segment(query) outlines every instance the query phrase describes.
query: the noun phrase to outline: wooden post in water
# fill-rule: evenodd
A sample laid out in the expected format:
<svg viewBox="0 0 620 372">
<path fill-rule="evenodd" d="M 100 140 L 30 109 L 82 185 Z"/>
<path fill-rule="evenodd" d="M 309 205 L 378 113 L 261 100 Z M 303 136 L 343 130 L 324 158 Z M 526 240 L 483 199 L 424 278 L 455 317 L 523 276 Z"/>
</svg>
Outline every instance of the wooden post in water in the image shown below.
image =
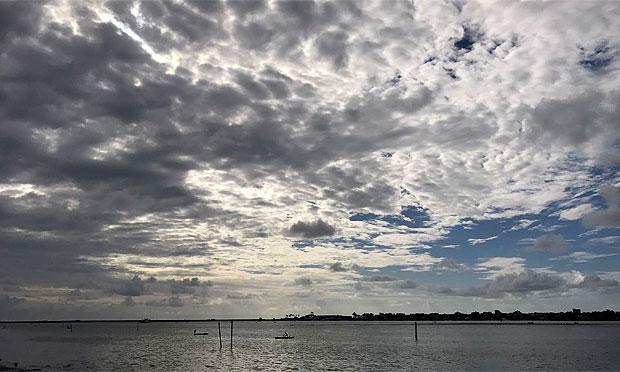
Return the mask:
<svg viewBox="0 0 620 372">
<path fill-rule="evenodd" d="M 418 339 L 418 335 L 417 322 L 414 323 L 415 331 L 415 340 L 417 343 Z"/>
<path fill-rule="evenodd" d="M 222 342 L 221 331 L 220 322 L 218 322 L 218 332 L 219 336 L 220 350 L 222 349 Z"/>
<path fill-rule="evenodd" d="M 233 347 L 233 322 L 231 319 L 231 328 L 230 343 L 231 351 Z"/>
</svg>

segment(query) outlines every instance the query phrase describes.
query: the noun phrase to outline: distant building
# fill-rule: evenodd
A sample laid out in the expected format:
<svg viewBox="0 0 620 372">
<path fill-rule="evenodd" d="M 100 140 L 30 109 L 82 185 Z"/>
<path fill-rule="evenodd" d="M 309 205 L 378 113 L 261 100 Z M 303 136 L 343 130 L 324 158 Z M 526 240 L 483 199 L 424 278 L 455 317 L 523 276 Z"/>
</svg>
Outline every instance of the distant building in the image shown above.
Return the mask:
<svg viewBox="0 0 620 372">
<path fill-rule="evenodd" d="M 575 308 L 573 308 L 572 311 L 573 314 L 576 315 L 581 314 L 581 309 Z"/>
</svg>

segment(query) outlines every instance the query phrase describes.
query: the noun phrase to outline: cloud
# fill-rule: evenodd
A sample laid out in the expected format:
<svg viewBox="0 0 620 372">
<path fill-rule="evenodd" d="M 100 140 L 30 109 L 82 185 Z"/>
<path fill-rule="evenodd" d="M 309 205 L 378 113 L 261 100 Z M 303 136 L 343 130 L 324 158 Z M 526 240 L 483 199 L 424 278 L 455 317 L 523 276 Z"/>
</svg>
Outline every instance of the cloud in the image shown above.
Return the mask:
<svg viewBox="0 0 620 372">
<path fill-rule="evenodd" d="M 516 231 L 521 230 L 527 228 L 537 221 L 534 220 L 524 219 L 522 219 L 518 221 L 509 231 Z"/>
<path fill-rule="evenodd" d="M 300 278 L 296 278 L 294 282 L 296 285 L 305 286 L 310 286 L 314 283 L 313 280 L 307 277 L 298 277 Z"/>
<path fill-rule="evenodd" d="M 316 47 L 321 57 L 331 60 L 335 68 L 338 69 L 345 67 L 348 62 L 347 45 L 348 36 L 345 32 L 339 31 L 326 31 L 317 37 Z"/>
<path fill-rule="evenodd" d="M 546 138 L 554 137 L 555 141 L 559 140 L 570 145 L 578 145 L 588 142 L 596 137 L 608 134 L 613 135 L 609 132 L 617 129 L 616 125 L 612 124 L 609 120 L 615 120 L 619 114 L 617 107 L 607 105 L 607 101 L 618 95 L 616 91 L 608 97 L 599 92 L 585 92 L 577 96 L 566 99 L 560 99 L 544 100 L 537 105 L 531 113 L 533 124 L 530 134 L 533 140 L 540 140 L 541 138 L 536 139 L 532 136 L 542 136 Z"/>
<path fill-rule="evenodd" d="M 399 286 L 399 288 L 404 289 L 414 289 L 418 287 L 418 284 L 415 282 L 411 280 L 406 280 L 402 282 L 401 282 Z"/>
<path fill-rule="evenodd" d="M 361 280 L 367 282 L 391 282 L 396 280 L 396 279 L 390 276 L 384 275 L 377 275 L 373 276 L 370 276 L 362 277 Z"/>
<path fill-rule="evenodd" d="M 559 252 L 566 250 L 566 242 L 562 236 L 558 234 L 545 234 L 534 239 L 530 247 L 531 250 L 550 253 Z"/>
<path fill-rule="evenodd" d="M 249 300 L 255 298 L 256 296 L 250 293 L 243 294 L 239 293 L 231 293 L 226 295 L 226 298 L 236 300 Z"/>
<path fill-rule="evenodd" d="M 490 236 L 492 237 L 484 238 L 472 238 L 468 239 L 469 244 L 472 245 L 476 245 L 485 243 L 492 240 L 497 239 L 498 236 Z"/>
<path fill-rule="evenodd" d="M 115 284 L 112 288 L 113 293 L 123 296 L 140 296 L 144 294 L 146 289 L 145 290 L 145 285 L 141 278 L 136 275 L 131 279 L 123 281 Z"/>
<path fill-rule="evenodd" d="M 588 2 L 494 4 L 470 2 L 462 6 L 439 2 L 418 3 L 398 2 L 388 9 L 380 2 L 147 1 L 131 4 L 116 2 L 0 2 L 0 234 L 0 286 L 15 285 L 22 299 L 30 288 L 79 288 L 83 295 L 96 298 L 96 306 L 76 297 L 70 308 L 48 303 L 48 297 L 38 295 L 17 306 L 66 314 L 79 306 L 86 314 L 134 316 L 140 307 L 119 305 L 119 297 L 149 296 L 139 305 L 154 306 L 153 314 L 169 314 L 162 304 L 173 298 L 198 300 L 208 283 L 217 282 L 213 289 L 223 304 L 208 304 L 224 314 L 243 310 L 228 307 L 222 287 L 243 293 L 258 290 L 266 300 L 247 311 L 269 311 L 266 302 L 281 303 L 290 293 L 275 285 L 277 278 L 309 277 L 318 282 L 354 262 L 381 275 L 391 266 L 414 272 L 459 266 L 434 255 L 434 246 L 454 232 L 512 218 L 519 219 L 514 233 L 529 239 L 534 228 L 549 232 L 561 226 L 543 218 L 557 204 L 561 223 L 583 216 L 583 225 L 597 229 L 618 227 L 616 185 L 600 189 L 608 207 L 601 208 L 592 192 L 604 184 L 617 185 L 616 168 L 620 135 L 617 80 L 618 4 L 612 2 L 594 6 Z M 513 257 L 482 259 L 472 252 L 468 262 L 479 260 L 473 269 L 490 277 L 524 271 L 525 259 Z M 332 304 L 352 287 L 344 275 L 333 275 L 324 300 Z M 413 205 L 426 212 L 422 224 L 403 219 L 403 207 Z M 349 220 L 353 214 L 382 216 L 379 220 Z M 198 287 L 181 279 L 196 277 Z M 451 241 L 446 246 L 464 246 L 463 241 Z M 183 315 L 198 310 L 184 305 Z M 494 240 L 503 246 L 504 234 Z M 527 221 L 542 221 L 535 228 Z M 67 300 L 66 290 L 57 297 Z"/>
<path fill-rule="evenodd" d="M 592 245 L 612 245 L 620 243 L 620 236 L 604 236 L 606 237 L 601 237 L 588 239 L 587 244 Z"/>
<path fill-rule="evenodd" d="M 145 302 L 145 305 L 149 306 L 158 307 L 181 307 L 185 306 L 185 301 L 179 296 L 175 295 L 166 298 L 155 300 L 150 300 Z"/>
<path fill-rule="evenodd" d="M 487 278 L 493 278 L 501 275 L 514 274 L 522 272 L 525 270 L 525 259 L 520 257 L 491 257 L 493 258 L 484 259 L 477 263 L 475 270 L 488 274 Z"/>
<path fill-rule="evenodd" d="M 291 234 L 300 236 L 304 238 L 314 238 L 334 235 L 336 231 L 334 227 L 325 222 L 321 219 L 317 219 L 316 221 L 307 222 L 299 221 L 292 225 L 289 230 Z"/>
<path fill-rule="evenodd" d="M 190 279 L 185 277 L 182 281 L 170 280 L 170 289 L 172 294 L 194 294 L 197 286 L 198 288 L 201 284 L 199 278 L 195 277 Z"/>
<path fill-rule="evenodd" d="M 510 296 L 522 297 L 541 292 L 556 293 L 560 293 L 567 292 L 575 288 L 581 288 L 595 291 L 600 290 L 606 290 L 619 287 L 619 283 L 612 279 L 603 279 L 596 275 L 583 275 L 579 273 L 571 273 L 570 278 L 556 273 L 541 272 L 529 269 L 526 269 L 520 272 L 497 275 L 482 286 L 456 289 L 445 287 L 435 288 L 436 292 L 448 295 L 499 298 Z"/>
<path fill-rule="evenodd" d="M 558 259 L 567 260 L 577 263 L 581 263 L 588 262 L 594 259 L 609 257 L 618 255 L 617 253 L 605 254 L 597 254 L 588 252 L 578 251 L 572 253 L 568 255 L 558 257 Z"/>
<path fill-rule="evenodd" d="M 124 306 L 128 306 L 131 307 L 136 306 L 136 303 L 131 296 L 126 296 L 122 303 Z"/>
<path fill-rule="evenodd" d="M 444 258 L 443 260 L 435 265 L 436 268 L 441 270 L 456 271 L 462 271 L 467 269 L 466 265 L 459 262 L 454 259 L 450 258 Z"/>
<path fill-rule="evenodd" d="M 349 270 L 343 266 L 341 262 L 336 262 L 334 263 L 329 265 L 328 267 L 330 271 L 337 272 L 345 272 Z"/>
<path fill-rule="evenodd" d="M 12 38 L 16 38 L 36 33 L 39 26 L 41 11 L 40 4 L 35 4 L 27 2 L 11 1 L 0 2 L 0 24 L 0 43 L 8 41 Z"/>
<path fill-rule="evenodd" d="M 589 228 L 609 228 L 620 227 L 620 187 L 616 187 L 611 185 L 606 185 L 601 188 L 600 194 L 606 202 L 609 208 L 598 210 L 585 214 L 582 221 L 585 226 Z"/>
<path fill-rule="evenodd" d="M 575 207 L 565 210 L 561 211 L 559 215 L 560 219 L 567 220 L 578 220 L 582 218 L 586 215 L 594 211 L 594 207 L 590 204 L 582 204 Z"/>
<path fill-rule="evenodd" d="M 184 301 L 179 297 L 177 296 L 173 296 L 168 298 L 167 302 L 166 302 L 168 306 L 175 307 L 181 307 L 185 305 Z"/>
</svg>

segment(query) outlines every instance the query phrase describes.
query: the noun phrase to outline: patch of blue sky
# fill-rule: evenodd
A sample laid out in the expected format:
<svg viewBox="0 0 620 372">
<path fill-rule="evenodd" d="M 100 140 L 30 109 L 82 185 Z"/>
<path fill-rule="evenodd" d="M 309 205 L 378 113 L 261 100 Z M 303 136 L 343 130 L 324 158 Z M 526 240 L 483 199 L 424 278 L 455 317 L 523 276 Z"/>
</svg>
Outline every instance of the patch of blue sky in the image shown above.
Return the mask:
<svg viewBox="0 0 620 372">
<path fill-rule="evenodd" d="M 620 269 L 620 251 L 616 250 L 616 252 L 598 252 L 586 251 L 587 253 L 598 257 L 580 259 L 579 256 L 571 257 L 569 252 L 565 255 L 549 260 L 549 265 L 552 270 L 561 271 L 571 271 L 573 270 L 588 273 L 608 272 L 619 271 Z"/>
<path fill-rule="evenodd" d="M 371 213 L 360 213 L 354 212 L 350 214 L 349 221 L 366 221 L 370 223 L 374 221 L 379 221 L 393 227 L 397 227 L 404 226 L 408 228 L 416 228 L 427 227 L 432 224 L 431 218 L 427 210 L 416 206 L 403 206 L 399 214 L 391 215 L 382 215 Z"/>
<path fill-rule="evenodd" d="M 585 262 L 576 262 L 570 259 L 557 260 L 557 257 L 569 255 L 574 252 L 587 252 L 597 255 L 618 253 L 620 243 L 608 242 L 604 239 L 597 240 L 596 246 L 588 242 L 594 238 L 616 237 L 618 229 L 606 229 L 593 235 L 585 234 L 588 230 L 584 227 L 580 220 L 562 220 L 556 215 L 549 215 L 555 209 L 549 208 L 539 214 L 530 214 L 509 218 L 479 221 L 466 221 L 465 224 L 453 227 L 445 239 L 435 242 L 433 253 L 445 257 L 449 257 L 471 266 L 475 265 L 482 259 L 493 257 L 525 257 L 527 267 L 537 268 L 546 267 L 559 271 L 564 271 L 573 269 L 588 272 L 617 270 L 620 266 L 620 256 L 610 256 L 603 259 L 595 258 Z M 539 251 L 532 248 L 532 244 L 535 239 L 546 234 L 560 235 L 564 240 L 564 251 Z M 439 249 L 446 246 L 459 248 L 453 249 Z"/>
</svg>

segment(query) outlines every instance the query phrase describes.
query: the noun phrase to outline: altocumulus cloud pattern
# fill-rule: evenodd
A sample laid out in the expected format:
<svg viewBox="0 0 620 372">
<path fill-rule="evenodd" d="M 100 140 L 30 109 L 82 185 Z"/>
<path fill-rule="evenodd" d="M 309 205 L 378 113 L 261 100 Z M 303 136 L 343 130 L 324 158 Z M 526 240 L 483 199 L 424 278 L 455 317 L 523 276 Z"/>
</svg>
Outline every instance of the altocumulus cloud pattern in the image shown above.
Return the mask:
<svg viewBox="0 0 620 372">
<path fill-rule="evenodd" d="M 545 2 L 395 1 L 386 6 L 382 1 L 248 1 L 141 1 L 0 2 L 0 318 L 139 317 L 146 312 L 159 316 L 280 316 L 285 312 L 349 313 L 362 308 L 368 311 L 476 311 L 472 298 L 498 309 L 543 310 L 579 306 L 587 309 L 619 306 L 620 149 L 619 2 Z"/>
</svg>

